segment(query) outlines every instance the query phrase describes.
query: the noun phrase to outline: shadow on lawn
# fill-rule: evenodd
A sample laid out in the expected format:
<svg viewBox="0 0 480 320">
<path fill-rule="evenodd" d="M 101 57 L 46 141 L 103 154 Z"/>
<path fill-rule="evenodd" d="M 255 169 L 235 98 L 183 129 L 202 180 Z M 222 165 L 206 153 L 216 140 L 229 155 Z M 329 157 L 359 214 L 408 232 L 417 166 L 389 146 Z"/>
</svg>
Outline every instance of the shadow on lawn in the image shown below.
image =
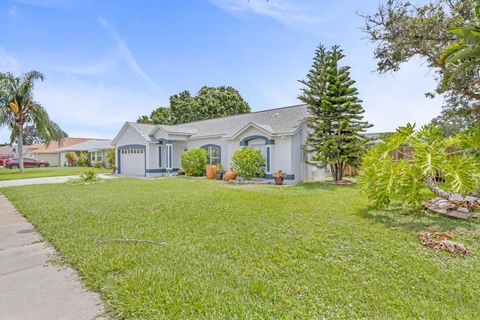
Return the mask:
<svg viewBox="0 0 480 320">
<path fill-rule="evenodd" d="M 358 215 L 364 218 L 370 219 L 378 223 L 384 224 L 388 228 L 402 229 L 404 230 L 418 232 L 429 230 L 448 231 L 454 231 L 458 229 L 468 230 L 470 231 L 478 228 L 478 220 L 466 221 L 455 219 L 430 212 L 426 212 L 420 209 L 415 209 L 398 206 L 394 206 L 384 209 L 378 209 L 370 207 L 358 211 Z"/>
</svg>

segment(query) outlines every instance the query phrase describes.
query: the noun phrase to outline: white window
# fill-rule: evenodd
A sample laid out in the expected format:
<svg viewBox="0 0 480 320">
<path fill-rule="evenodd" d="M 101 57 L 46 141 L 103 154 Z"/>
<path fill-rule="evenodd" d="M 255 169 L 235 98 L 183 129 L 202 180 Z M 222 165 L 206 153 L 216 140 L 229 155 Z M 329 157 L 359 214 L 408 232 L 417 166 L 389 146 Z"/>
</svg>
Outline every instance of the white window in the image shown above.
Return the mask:
<svg viewBox="0 0 480 320">
<path fill-rule="evenodd" d="M 202 147 L 203 149 L 207 150 L 208 160 L 209 163 L 212 164 L 216 164 L 221 162 L 221 149 L 219 146 L 213 145 L 206 145 Z"/>
<path fill-rule="evenodd" d="M 92 163 L 99 162 L 103 162 L 103 152 L 99 151 L 94 151 L 96 152 L 90 152 L 90 159 Z"/>
</svg>

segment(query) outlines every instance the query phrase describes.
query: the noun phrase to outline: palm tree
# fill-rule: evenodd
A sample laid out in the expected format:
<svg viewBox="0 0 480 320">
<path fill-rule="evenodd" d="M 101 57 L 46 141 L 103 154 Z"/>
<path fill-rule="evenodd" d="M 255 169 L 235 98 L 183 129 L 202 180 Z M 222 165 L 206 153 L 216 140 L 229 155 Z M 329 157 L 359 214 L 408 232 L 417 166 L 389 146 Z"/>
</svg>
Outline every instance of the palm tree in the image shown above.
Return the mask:
<svg viewBox="0 0 480 320">
<path fill-rule="evenodd" d="M 63 134 L 58 125 L 52 122 L 45 108 L 35 101 L 33 95 L 34 81 L 39 80 L 44 81 L 44 75 L 37 71 L 30 71 L 20 77 L 16 77 L 10 73 L 0 73 L 0 126 L 7 126 L 11 128 L 11 141 L 17 140 L 20 170 L 22 173 L 24 169 L 23 162 L 23 137 L 25 125 L 31 125 L 36 128 L 47 144 L 55 140 L 62 140 Z"/>
</svg>

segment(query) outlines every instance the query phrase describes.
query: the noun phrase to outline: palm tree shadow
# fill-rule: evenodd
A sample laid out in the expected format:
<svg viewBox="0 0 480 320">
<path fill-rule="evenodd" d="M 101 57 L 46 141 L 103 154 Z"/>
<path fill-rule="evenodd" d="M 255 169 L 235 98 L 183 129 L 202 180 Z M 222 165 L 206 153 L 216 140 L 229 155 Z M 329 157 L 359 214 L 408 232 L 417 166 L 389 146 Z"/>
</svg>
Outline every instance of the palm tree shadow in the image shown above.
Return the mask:
<svg viewBox="0 0 480 320">
<path fill-rule="evenodd" d="M 391 229 L 400 229 L 408 231 L 418 232 L 428 230 L 446 231 L 465 230 L 473 230 L 478 228 L 478 220 L 474 217 L 468 221 L 452 218 L 431 212 L 427 212 L 420 209 L 413 209 L 397 205 L 384 209 L 379 209 L 368 207 L 357 212 L 357 214 L 363 218 L 372 220 L 377 223 L 380 223 Z"/>
</svg>

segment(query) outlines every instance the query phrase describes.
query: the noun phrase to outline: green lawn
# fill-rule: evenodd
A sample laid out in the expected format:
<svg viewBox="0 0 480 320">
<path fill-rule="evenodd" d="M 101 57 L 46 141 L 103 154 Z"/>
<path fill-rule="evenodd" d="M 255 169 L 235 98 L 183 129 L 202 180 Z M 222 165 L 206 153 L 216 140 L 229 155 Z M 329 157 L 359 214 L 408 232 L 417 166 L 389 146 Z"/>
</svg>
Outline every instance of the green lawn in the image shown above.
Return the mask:
<svg viewBox="0 0 480 320">
<path fill-rule="evenodd" d="M 69 183 L 1 189 L 6 195 L 59 251 L 63 260 L 77 268 L 88 287 L 101 293 L 108 311 L 116 318 L 124 319 L 194 318 L 215 319 L 225 318 L 250 319 L 362 318 L 367 319 L 473 319 L 478 317 L 480 306 L 480 229 L 477 223 L 452 220 L 445 217 L 397 208 L 383 211 L 368 210 L 364 199 L 355 187 L 309 184 L 292 187 L 254 186 L 234 186 L 214 181 L 169 178 L 156 180 L 117 179 L 86 185 Z M 464 242 L 472 254 L 465 259 L 422 247 L 417 238 L 417 232 L 430 229 L 454 231 L 456 241 Z M 129 242 L 101 242 L 105 237 L 112 238 L 148 239 L 167 243 L 163 245 Z"/>
<path fill-rule="evenodd" d="M 0 167 L 0 181 L 5 180 L 25 179 L 47 177 L 60 176 L 79 175 L 83 173 L 88 168 L 82 167 L 59 167 L 37 168 L 26 168 L 23 174 L 17 169 L 9 169 Z M 94 169 L 99 173 L 108 173 L 112 171 L 109 169 Z"/>
</svg>

